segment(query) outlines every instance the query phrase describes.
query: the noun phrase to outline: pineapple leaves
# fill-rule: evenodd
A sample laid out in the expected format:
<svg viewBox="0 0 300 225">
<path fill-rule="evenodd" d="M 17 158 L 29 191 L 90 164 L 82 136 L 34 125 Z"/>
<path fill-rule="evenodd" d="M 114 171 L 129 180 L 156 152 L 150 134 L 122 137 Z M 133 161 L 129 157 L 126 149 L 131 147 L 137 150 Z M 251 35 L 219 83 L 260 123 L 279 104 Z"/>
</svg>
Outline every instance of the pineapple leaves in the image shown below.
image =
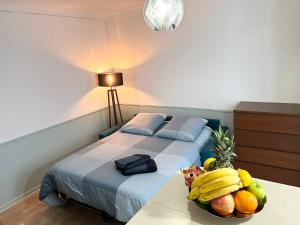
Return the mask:
<svg viewBox="0 0 300 225">
<path fill-rule="evenodd" d="M 210 170 L 212 170 L 220 168 L 231 168 L 233 167 L 231 163 L 236 156 L 234 152 L 235 145 L 234 136 L 229 130 L 224 130 L 220 125 L 218 129 L 219 130 L 214 130 L 211 139 L 212 139 L 214 143 L 214 147 L 212 149 L 215 155 L 216 159 L 212 164 L 211 162 Z"/>
</svg>

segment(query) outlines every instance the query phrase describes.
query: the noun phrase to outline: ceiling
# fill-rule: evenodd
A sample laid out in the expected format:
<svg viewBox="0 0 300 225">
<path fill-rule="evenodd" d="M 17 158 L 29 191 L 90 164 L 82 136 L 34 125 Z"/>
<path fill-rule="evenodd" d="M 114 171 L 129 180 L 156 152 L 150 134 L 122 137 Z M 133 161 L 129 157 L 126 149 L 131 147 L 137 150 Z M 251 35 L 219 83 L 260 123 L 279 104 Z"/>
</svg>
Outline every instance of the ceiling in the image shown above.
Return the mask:
<svg viewBox="0 0 300 225">
<path fill-rule="evenodd" d="M 129 11 L 133 9 L 142 8 L 143 4 L 144 4 L 144 0 L 0 0 L 0 4 L 14 5 L 19 6 L 26 7 L 30 7 L 34 9 L 38 9 L 42 8 L 44 9 L 48 9 L 52 11 L 56 10 L 63 11 L 70 11 L 83 13 L 96 15 L 103 16 L 108 16 L 124 12 Z"/>
</svg>

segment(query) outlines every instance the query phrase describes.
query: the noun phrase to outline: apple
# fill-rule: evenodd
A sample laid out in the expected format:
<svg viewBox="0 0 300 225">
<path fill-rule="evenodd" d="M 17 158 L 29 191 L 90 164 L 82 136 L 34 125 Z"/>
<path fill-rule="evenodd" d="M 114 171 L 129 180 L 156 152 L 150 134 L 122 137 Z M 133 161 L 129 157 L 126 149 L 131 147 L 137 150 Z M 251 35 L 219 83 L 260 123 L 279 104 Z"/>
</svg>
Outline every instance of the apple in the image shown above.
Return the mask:
<svg viewBox="0 0 300 225">
<path fill-rule="evenodd" d="M 235 208 L 235 202 L 233 196 L 230 194 L 228 194 L 221 197 L 215 199 L 211 201 L 211 206 L 214 210 L 215 211 L 219 214 L 225 216 L 229 215 L 229 214 L 233 213 L 233 212 Z"/>
<path fill-rule="evenodd" d="M 259 205 L 261 205 L 265 204 L 266 194 L 264 187 L 259 183 L 255 181 L 251 183 L 247 188 L 248 191 L 255 195 L 258 200 Z"/>
</svg>

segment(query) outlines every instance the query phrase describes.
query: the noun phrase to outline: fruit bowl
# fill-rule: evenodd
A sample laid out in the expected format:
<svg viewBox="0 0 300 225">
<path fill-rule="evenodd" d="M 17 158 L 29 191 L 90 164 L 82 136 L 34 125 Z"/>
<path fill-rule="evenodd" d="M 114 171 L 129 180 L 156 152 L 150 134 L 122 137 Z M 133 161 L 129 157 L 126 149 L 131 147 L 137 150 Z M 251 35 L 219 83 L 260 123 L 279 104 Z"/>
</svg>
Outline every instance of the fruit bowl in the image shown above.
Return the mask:
<svg viewBox="0 0 300 225">
<path fill-rule="evenodd" d="M 192 166 L 182 170 L 185 179 L 185 183 L 189 190 L 188 199 L 193 201 L 198 207 L 215 217 L 222 218 L 237 218 L 244 219 L 249 218 L 253 215 L 262 211 L 267 201 L 267 195 L 261 184 L 252 179 L 251 175 L 246 171 L 241 169 L 228 168 L 224 168 L 211 171 L 205 171 L 202 167 L 196 166 Z"/>
<path fill-rule="evenodd" d="M 235 143 L 233 134 L 231 134 L 229 130 L 219 127 L 219 130 L 213 130 L 212 138 L 214 145 L 211 150 L 215 157 L 204 160 L 203 167 L 192 165 L 188 168 L 181 170 L 187 187 L 189 187 L 188 199 L 195 202 L 201 209 L 206 211 L 214 217 L 223 218 L 249 218 L 254 214 L 259 213 L 264 207 L 267 201 L 266 192 L 261 184 L 253 179 L 250 173 L 246 170 L 239 168 L 235 169 L 232 163 L 237 156 L 234 152 Z"/>
<path fill-rule="evenodd" d="M 226 216 L 223 216 L 214 211 L 210 205 L 202 204 L 199 201 L 195 200 L 194 199 L 194 203 L 201 209 L 205 211 L 211 215 L 215 217 L 222 218 L 235 218 L 244 219 L 249 218 L 255 214 L 256 214 L 263 210 L 264 206 L 265 205 L 258 206 L 258 207 L 255 212 L 256 213 L 251 214 L 247 214 L 241 213 L 236 210 L 235 209 L 233 213 Z M 265 200 L 266 202 L 266 199 Z"/>
</svg>

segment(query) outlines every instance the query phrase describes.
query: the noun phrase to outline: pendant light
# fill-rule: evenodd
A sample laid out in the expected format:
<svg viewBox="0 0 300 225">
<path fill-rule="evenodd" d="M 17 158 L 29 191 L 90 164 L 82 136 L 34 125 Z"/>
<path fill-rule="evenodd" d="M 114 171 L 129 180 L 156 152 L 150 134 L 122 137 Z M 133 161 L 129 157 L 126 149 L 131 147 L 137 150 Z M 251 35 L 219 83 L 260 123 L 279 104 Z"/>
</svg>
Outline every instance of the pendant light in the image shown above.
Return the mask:
<svg viewBox="0 0 300 225">
<path fill-rule="evenodd" d="M 182 20 L 184 12 L 184 6 L 182 0 L 146 0 L 144 7 L 144 17 L 145 21 L 150 28 L 156 31 L 169 31 L 174 30 L 178 27 Z"/>
</svg>

